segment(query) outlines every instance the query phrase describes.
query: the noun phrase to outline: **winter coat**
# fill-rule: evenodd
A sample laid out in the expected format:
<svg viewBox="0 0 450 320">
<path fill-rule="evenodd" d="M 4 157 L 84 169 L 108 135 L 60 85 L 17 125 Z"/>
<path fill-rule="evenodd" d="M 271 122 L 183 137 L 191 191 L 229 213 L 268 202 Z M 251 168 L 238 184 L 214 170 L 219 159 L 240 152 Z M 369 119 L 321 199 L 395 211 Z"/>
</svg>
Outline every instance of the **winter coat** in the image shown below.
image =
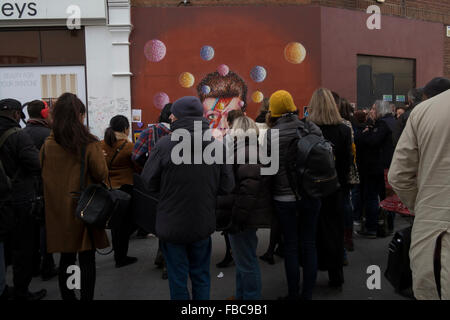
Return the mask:
<svg viewBox="0 0 450 320">
<path fill-rule="evenodd" d="M 106 152 L 106 160 L 109 170 L 109 177 L 111 184 L 112 188 L 116 189 L 126 184 L 131 185 L 133 184 L 133 175 L 136 169 L 135 165 L 132 161 L 131 156 L 133 150 L 134 144 L 130 142 L 125 134 L 120 135 L 116 134 L 117 140 L 113 147 L 109 146 L 105 141 L 102 141 L 101 144 L 102 149 Z M 113 162 L 111 163 L 112 158 L 116 152 L 125 142 L 125 145 L 116 156 Z"/>
<path fill-rule="evenodd" d="M 45 141 L 45 140 L 50 134 L 51 130 L 47 121 L 43 119 L 30 119 L 27 123 L 26 127 L 22 130 L 27 133 L 28 133 L 37 149 L 40 150 Z"/>
<path fill-rule="evenodd" d="M 163 241 L 176 244 L 188 244 L 206 239 L 216 230 L 216 221 L 215 210 L 218 195 L 230 193 L 234 187 L 234 180 L 231 166 L 220 164 L 194 164 L 185 163 L 175 164 L 171 156 L 172 150 L 186 144 L 181 141 L 172 141 L 173 132 L 171 135 L 162 137 L 153 149 L 141 175 L 143 181 L 148 187 L 149 193 L 158 194 L 159 199 L 157 207 L 156 224 L 156 235 Z M 206 119 L 199 117 L 186 117 L 175 121 L 172 125 L 172 130 L 186 129 L 189 135 L 180 139 L 190 138 L 191 142 L 187 141 L 187 147 L 191 150 L 186 150 L 190 156 L 192 162 L 195 158 L 194 137 L 194 122 L 201 122 L 201 128 L 203 132 L 210 128 Z M 201 146 L 202 154 L 205 149 L 212 141 L 203 141 Z M 212 140 L 222 148 L 222 142 Z M 182 134 L 180 130 L 175 134 Z M 178 150 L 177 155 L 182 151 Z"/>
<path fill-rule="evenodd" d="M 289 114 L 291 115 L 284 116 L 277 120 L 273 127 L 267 131 L 266 137 L 266 141 L 268 145 L 268 149 L 273 153 L 275 150 L 273 144 L 278 145 L 279 159 L 279 169 L 277 174 L 273 178 L 271 183 L 272 185 L 272 196 L 290 196 L 294 197 L 294 194 L 290 185 L 287 173 L 287 166 L 288 150 L 292 141 L 298 138 L 297 129 L 305 126 L 304 122 L 298 119 L 298 116 L 294 114 Z M 313 134 L 323 135 L 315 124 L 311 123 L 309 124 Z M 274 135 L 275 130 L 278 130 L 278 135 Z"/>
<path fill-rule="evenodd" d="M 93 249 L 88 230 L 83 221 L 75 216 L 77 201 L 70 193 L 80 191 L 80 174 L 81 158 L 62 148 L 55 140 L 52 132 L 45 142 L 41 150 L 42 176 L 44 184 L 45 212 L 47 236 L 47 249 L 49 253 L 61 252 L 66 253 L 74 253 Z M 104 155 L 99 142 L 93 142 L 86 147 L 85 164 L 86 164 L 85 175 L 86 185 L 107 181 L 108 170 Z M 95 247 L 99 249 L 106 248 L 109 244 L 105 230 L 92 229 Z"/>
<path fill-rule="evenodd" d="M 38 178 L 40 173 L 39 154 L 30 137 L 22 130 L 9 136 L 0 150 L 0 156 L 5 172 L 12 179 L 12 190 L 8 200 L 5 194 L 3 199 L 8 201 L 0 203 L 0 241 L 4 241 L 13 226 L 14 222 L 12 219 L 14 213 L 10 212 L 12 207 L 19 208 L 23 207 L 28 209 L 31 205 L 31 200 L 35 197 L 38 186 Z M 20 128 L 20 126 L 14 119 L 4 116 L 0 116 L 0 136 L 13 127 Z"/>
<path fill-rule="evenodd" d="M 12 201 L 16 202 L 27 201 L 34 197 L 36 190 L 36 182 L 40 174 L 39 153 L 28 134 L 22 130 L 11 135 L 0 150 L 0 155 L 5 170 L 9 177 L 13 180 L 12 184 Z M 13 119 L 8 117 L 0 116 L 0 136 L 8 130 L 15 127 L 20 128 L 20 125 Z M 17 179 L 12 179 L 17 175 Z"/>
<path fill-rule="evenodd" d="M 216 214 L 217 218 L 217 226 L 220 231 L 224 230 L 230 233 L 240 232 L 250 228 L 269 228 L 271 225 L 273 211 L 272 204 L 273 204 L 270 191 L 270 176 L 261 175 L 262 164 L 249 164 L 249 151 L 257 153 L 259 146 L 255 145 L 250 146 L 247 140 L 246 145 L 239 146 L 235 143 L 235 160 L 239 152 L 245 152 L 246 156 L 246 163 L 242 164 L 234 163 L 233 170 L 235 181 L 235 187 L 232 193 L 228 195 L 218 197 Z"/>
<path fill-rule="evenodd" d="M 353 163 L 352 144 L 352 129 L 347 126 L 347 125 L 343 123 L 336 125 L 320 125 L 319 127 L 325 139 L 329 140 L 333 145 L 333 149 L 336 161 L 335 160 L 335 165 L 340 185 L 344 187 L 348 186 L 348 180 L 350 169 L 351 164 Z"/>
<path fill-rule="evenodd" d="M 357 149 L 360 148 L 364 149 L 364 162 L 361 163 L 360 174 L 365 177 L 369 175 L 384 175 L 384 169 L 388 169 L 391 163 L 394 149 L 392 135 L 392 131 L 390 127 L 395 120 L 391 114 L 382 118 L 376 120 L 373 127 L 370 127 L 369 131 L 363 132 L 355 136 L 355 141 Z"/>
<path fill-rule="evenodd" d="M 411 113 L 396 148 L 388 176 L 389 182 L 402 201 L 415 215 L 410 248 L 410 261 L 413 277 L 413 289 L 416 299 L 439 299 L 438 295 L 433 266 L 433 261 L 437 237 L 443 233 L 441 255 L 441 285 L 442 299 L 450 299 L 450 180 L 449 176 L 450 166 L 450 127 L 448 123 L 450 118 L 450 90 L 449 90 L 428 100 L 418 105 Z"/>
</svg>

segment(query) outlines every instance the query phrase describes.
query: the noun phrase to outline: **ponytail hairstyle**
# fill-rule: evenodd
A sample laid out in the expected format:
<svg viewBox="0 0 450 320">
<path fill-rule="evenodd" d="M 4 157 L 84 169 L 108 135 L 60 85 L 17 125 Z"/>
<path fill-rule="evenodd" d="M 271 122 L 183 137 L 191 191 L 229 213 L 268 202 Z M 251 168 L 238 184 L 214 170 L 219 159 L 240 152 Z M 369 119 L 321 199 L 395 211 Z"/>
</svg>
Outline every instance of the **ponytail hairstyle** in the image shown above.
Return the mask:
<svg viewBox="0 0 450 320">
<path fill-rule="evenodd" d="M 130 125 L 128 120 L 125 116 L 121 115 L 118 115 L 113 117 L 110 121 L 109 127 L 106 129 L 104 139 L 105 143 L 111 147 L 113 147 L 117 140 L 115 133 L 116 132 L 120 132 L 122 133 L 129 129 Z"/>
<path fill-rule="evenodd" d="M 64 93 L 59 97 L 51 111 L 53 121 L 53 125 L 52 127 L 55 140 L 62 148 L 76 155 L 81 155 L 81 148 L 84 147 L 93 142 L 98 141 L 98 139 L 90 133 L 88 128 L 81 122 L 81 117 L 86 114 L 86 108 L 81 100 L 75 95 L 71 93 Z"/>
</svg>

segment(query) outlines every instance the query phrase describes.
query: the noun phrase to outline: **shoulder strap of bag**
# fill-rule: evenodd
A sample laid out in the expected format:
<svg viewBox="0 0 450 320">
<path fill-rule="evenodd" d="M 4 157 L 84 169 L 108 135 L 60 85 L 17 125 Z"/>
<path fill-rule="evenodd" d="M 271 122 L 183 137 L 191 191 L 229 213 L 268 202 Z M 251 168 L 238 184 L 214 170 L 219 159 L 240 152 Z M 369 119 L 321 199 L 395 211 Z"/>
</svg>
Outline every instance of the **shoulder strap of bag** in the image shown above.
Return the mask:
<svg viewBox="0 0 450 320">
<path fill-rule="evenodd" d="M 0 138 L 0 148 L 2 148 L 7 139 L 13 134 L 21 130 L 21 129 L 17 127 L 14 127 L 9 129 L 5 132 L 3 134 Z"/>
<path fill-rule="evenodd" d="M 436 244 L 434 254 L 434 264 L 433 262 L 434 269 L 434 273 L 435 281 L 438 293 L 440 299 L 442 299 L 441 284 L 441 258 L 442 240 L 443 236 L 447 233 L 447 231 L 443 231 L 438 237 L 436 241 Z"/>
<path fill-rule="evenodd" d="M 112 158 L 111 159 L 108 165 L 108 170 L 110 170 L 112 166 L 113 162 L 122 149 L 124 148 L 127 143 L 127 141 L 125 141 L 116 151 Z M 112 185 L 109 173 L 108 172 L 108 176 L 109 188 L 112 189 Z"/>
<path fill-rule="evenodd" d="M 125 146 L 127 143 L 127 141 L 126 141 L 118 148 L 113 156 L 110 161 L 108 167 L 110 169 L 113 163 L 113 162 L 120 152 Z"/>
</svg>

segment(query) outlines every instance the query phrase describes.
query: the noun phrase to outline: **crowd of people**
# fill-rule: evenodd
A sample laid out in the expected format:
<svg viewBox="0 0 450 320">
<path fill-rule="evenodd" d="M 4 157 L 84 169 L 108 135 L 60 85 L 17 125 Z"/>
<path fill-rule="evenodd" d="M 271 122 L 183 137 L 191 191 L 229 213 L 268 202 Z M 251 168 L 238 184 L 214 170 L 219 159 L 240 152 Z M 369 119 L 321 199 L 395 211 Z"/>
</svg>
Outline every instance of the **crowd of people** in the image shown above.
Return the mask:
<svg viewBox="0 0 450 320">
<path fill-rule="evenodd" d="M 222 231 L 226 242 L 225 258 L 216 265 L 223 269 L 234 261 L 236 268 L 234 300 L 262 300 L 260 260 L 274 265 L 274 254 L 283 257 L 287 282 L 286 300 L 312 300 L 318 271 L 328 271 L 330 287 L 340 291 L 345 282 L 343 268 L 350 263 L 347 253 L 355 250 L 354 237 L 374 238 L 393 234 L 395 217 L 404 207 L 408 215 L 415 215 L 411 257 L 415 298 L 436 298 L 432 258 L 434 235 L 448 232 L 450 223 L 448 174 L 450 154 L 448 146 L 449 130 L 444 120 L 450 118 L 450 80 L 436 77 L 423 88 L 409 90 L 407 104 L 393 108 L 389 102 L 378 100 L 369 108 L 356 109 L 348 100 L 325 88 L 316 89 L 310 100 L 308 117 L 301 119 L 291 93 L 284 90 L 277 91 L 264 101 L 256 121 L 247 116 L 244 110 L 231 110 L 227 116 L 229 130 L 224 134 L 234 139 L 244 138 L 245 143 L 234 146 L 234 160 L 243 151 L 245 161 L 193 164 L 175 164 L 171 156 L 178 143 L 170 138 L 179 128 L 194 136 L 196 127 L 205 133 L 209 128 L 202 103 L 197 97 L 184 97 L 164 107 L 158 122 L 145 129 L 135 143 L 130 141 L 130 123 L 126 117 L 119 115 L 112 118 L 102 141 L 91 134 L 85 124 L 86 108 L 76 95 L 65 92 L 50 110 L 42 101 L 36 100 L 26 104 L 29 117 L 25 129 L 21 130 L 19 123 L 24 117 L 21 103 L 13 99 L 0 100 L 0 182 L 2 190 L 0 236 L 0 299 L 39 300 L 46 296 L 46 291 L 30 292 L 28 288 L 33 277 L 39 275 L 45 280 L 58 276 L 60 293 L 63 300 L 93 300 L 96 280 L 96 250 L 109 247 L 109 239 L 106 230 L 88 226 L 76 216 L 77 194 L 89 184 L 100 183 L 132 194 L 133 181 L 138 174 L 149 192 L 157 197 L 155 232 L 160 241 L 155 263 L 163 269 L 162 278 L 168 278 L 171 299 L 210 299 L 211 234 Z M 339 188 L 323 197 L 315 197 L 300 191 L 293 181 L 289 150 L 299 138 L 299 129 L 331 142 Z M 138 258 L 128 256 L 129 238 L 135 232 L 144 237 L 148 232 L 135 224 L 130 215 L 121 214 L 110 228 L 116 269 L 138 262 Z M 279 151 L 279 169 L 275 175 L 262 175 L 262 161 L 251 162 L 249 157 L 261 148 L 272 149 L 275 143 Z M 78 260 L 81 272 L 80 298 L 74 290 L 67 287 L 67 268 Z M 264 255 L 257 258 L 258 228 L 270 228 L 270 243 Z M 440 297 L 449 298 L 449 271 L 443 267 Z M 13 288 L 6 285 L 6 268 L 12 264 Z M 210 149 L 214 140 L 202 141 L 201 152 Z M 441 236 L 443 240 L 442 250 L 448 250 L 449 238 Z M 257 133 L 257 142 L 245 138 L 248 133 Z M 53 258 L 60 253 L 58 269 Z M 192 281 L 192 293 L 188 289 L 188 278 Z"/>
</svg>

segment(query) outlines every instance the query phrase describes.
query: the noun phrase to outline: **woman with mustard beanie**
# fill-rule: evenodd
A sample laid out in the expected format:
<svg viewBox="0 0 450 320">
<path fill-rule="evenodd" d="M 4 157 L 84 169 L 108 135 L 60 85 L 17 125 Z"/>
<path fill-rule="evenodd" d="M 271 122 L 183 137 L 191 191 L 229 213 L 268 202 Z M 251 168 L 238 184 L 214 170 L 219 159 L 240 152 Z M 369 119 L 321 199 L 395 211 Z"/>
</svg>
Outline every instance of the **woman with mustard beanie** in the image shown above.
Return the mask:
<svg viewBox="0 0 450 320">
<path fill-rule="evenodd" d="M 317 259 L 315 243 L 317 221 L 321 203 L 319 199 L 306 196 L 299 199 L 296 187 L 291 184 L 288 175 L 292 173 L 287 168 L 288 149 L 292 142 L 298 138 L 297 129 L 305 127 L 306 122 L 299 120 L 297 108 L 294 103 L 292 96 L 287 91 L 281 90 L 274 93 L 269 100 L 269 112 L 267 116 L 267 122 L 269 129 L 266 136 L 269 149 L 272 153 L 277 148 L 272 145 L 278 144 L 279 152 L 279 170 L 273 177 L 272 194 L 275 212 L 280 222 L 284 244 L 285 269 L 288 285 L 288 296 L 282 299 L 312 299 L 312 291 L 316 282 L 317 270 Z M 302 292 L 300 296 L 299 235 L 301 240 L 301 258 L 304 270 Z M 322 135 L 320 129 L 310 122 L 309 127 L 311 134 Z"/>
</svg>

